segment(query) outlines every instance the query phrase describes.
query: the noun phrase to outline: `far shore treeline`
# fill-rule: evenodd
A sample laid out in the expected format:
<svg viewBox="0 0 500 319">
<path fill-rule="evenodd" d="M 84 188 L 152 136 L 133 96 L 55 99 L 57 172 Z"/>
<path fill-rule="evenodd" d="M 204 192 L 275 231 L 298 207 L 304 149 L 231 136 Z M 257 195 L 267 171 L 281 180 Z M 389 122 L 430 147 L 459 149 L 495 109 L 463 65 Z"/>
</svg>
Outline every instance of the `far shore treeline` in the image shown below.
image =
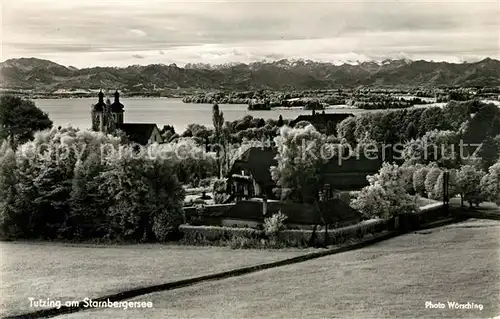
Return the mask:
<svg viewBox="0 0 500 319">
<path fill-rule="evenodd" d="M 229 145 L 246 141 L 259 142 L 273 140 L 278 150 L 278 167 L 273 169 L 273 176 L 283 195 L 282 200 L 316 200 L 318 185 L 298 183 L 302 180 L 315 180 L 311 174 L 317 174 L 316 162 L 304 163 L 303 169 L 297 170 L 288 153 L 301 136 L 318 145 L 322 143 L 360 145 L 371 143 L 382 145 L 405 143 L 409 157 L 402 160 L 395 167 L 383 166 L 390 171 L 406 166 L 408 171 L 434 172 L 434 182 L 443 170 L 461 170 L 466 166 L 465 176 L 488 177 L 489 197 L 500 192 L 492 173 L 500 155 L 500 108 L 474 100 L 464 102 L 452 101 L 445 106 L 367 113 L 348 118 L 339 124 L 335 132 L 321 133 L 307 123 L 298 123 L 295 128 L 289 128 L 285 120 L 268 120 L 247 116 L 239 121 L 227 122 L 214 106 L 214 129 L 191 123 L 184 133 L 165 128 L 162 132 L 165 142 L 151 152 L 170 153 L 168 160 L 160 156 L 138 156 L 138 146 L 127 143 L 127 138 L 119 133 L 112 135 L 69 127 L 53 127 L 50 119 L 29 100 L 3 95 L 0 101 L 0 225 L 2 238 L 28 238 L 82 240 L 97 239 L 143 241 L 164 241 L 177 238 L 179 225 L 185 222 L 183 207 L 186 186 L 213 185 L 228 172 L 237 152 L 229 151 Z M 431 161 L 415 152 L 411 145 L 427 141 L 454 144 L 459 140 L 469 143 L 484 143 L 479 155 L 483 160 L 474 162 L 457 159 L 447 159 L 438 154 Z M 355 205 L 369 218 L 374 217 L 373 206 L 369 206 L 371 187 L 362 192 Z M 212 144 L 222 145 L 221 149 L 206 156 L 193 156 L 186 159 L 176 157 L 180 148 L 192 154 L 205 154 Z M 423 165 L 436 165 L 441 171 L 432 168 L 421 169 Z M 373 188 L 380 196 L 380 185 Z M 101 145 L 109 145 L 103 153 Z M 414 185 L 411 178 L 405 182 Z M 425 193 L 425 185 L 420 187 Z M 409 191 L 414 193 L 413 185 Z"/>
</svg>

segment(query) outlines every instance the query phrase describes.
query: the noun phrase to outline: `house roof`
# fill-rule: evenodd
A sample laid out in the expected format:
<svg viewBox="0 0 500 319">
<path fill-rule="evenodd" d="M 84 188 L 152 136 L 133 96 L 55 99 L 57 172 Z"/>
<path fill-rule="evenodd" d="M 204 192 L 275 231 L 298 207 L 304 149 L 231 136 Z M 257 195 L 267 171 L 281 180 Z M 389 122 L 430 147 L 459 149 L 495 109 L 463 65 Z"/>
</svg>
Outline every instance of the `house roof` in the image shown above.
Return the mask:
<svg viewBox="0 0 500 319">
<path fill-rule="evenodd" d="M 343 190 L 357 190 L 369 185 L 366 177 L 377 173 L 381 167 L 383 162 L 381 158 L 373 159 L 367 158 L 361 153 L 358 158 L 354 156 L 347 159 L 343 159 L 340 163 L 336 157 L 322 167 L 324 183 L 329 184 L 332 189 Z M 255 147 L 248 150 L 235 162 L 229 174 L 231 176 L 241 174 L 242 170 L 250 172 L 257 183 L 261 185 L 271 186 L 276 184 L 271 177 L 269 167 L 278 165 L 275 159 L 278 152 L 272 148 L 263 148 Z"/>
<path fill-rule="evenodd" d="M 300 115 L 294 120 L 290 121 L 290 126 L 293 126 L 298 123 L 302 121 L 306 121 L 312 124 L 325 124 L 329 122 L 333 122 L 337 124 L 341 122 L 345 119 L 355 115 L 351 113 L 317 113 L 313 115 Z"/>
<path fill-rule="evenodd" d="M 148 123 L 124 123 L 119 126 L 120 130 L 124 131 L 130 140 L 139 144 L 144 145 L 148 144 L 148 142 L 155 128 L 157 129 L 157 125 Z"/>
<path fill-rule="evenodd" d="M 242 169 L 243 170 L 250 172 L 256 182 L 261 185 L 273 185 L 274 183 L 272 180 L 271 175 L 269 170 L 271 166 L 276 166 L 277 162 L 275 159 L 277 152 L 272 148 L 252 147 L 243 153 L 234 163 L 229 174 L 229 176 L 241 174 Z"/>
<path fill-rule="evenodd" d="M 381 157 L 375 158 L 366 158 L 363 154 L 359 154 L 359 157 L 353 156 L 347 159 L 343 159 L 340 163 L 338 157 L 328 162 L 323 168 L 323 180 L 325 184 L 329 184 L 332 189 L 341 190 L 353 190 L 360 189 L 368 185 L 367 176 L 375 174 L 379 171 L 382 166 L 383 161 Z"/>
</svg>

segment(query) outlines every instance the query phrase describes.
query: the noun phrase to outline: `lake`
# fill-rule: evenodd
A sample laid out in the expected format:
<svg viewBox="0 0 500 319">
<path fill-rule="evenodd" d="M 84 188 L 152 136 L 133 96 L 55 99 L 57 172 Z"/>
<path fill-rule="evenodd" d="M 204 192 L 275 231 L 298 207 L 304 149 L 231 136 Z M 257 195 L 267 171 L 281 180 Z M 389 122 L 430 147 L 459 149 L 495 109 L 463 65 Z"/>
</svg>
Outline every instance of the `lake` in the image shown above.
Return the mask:
<svg viewBox="0 0 500 319">
<path fill-rule="evenodd" d="M 173 125 L 177 132 L 183 132 L 188 124 L 197 123 L 208 127 L 212 126 L 212 104 L 199 104 L 183 103 L 181 99 L 167 98 L 121 98 L 120 100 L 125 107 L 124 121 L 136 123 L 156 123 L 160 129 L 165 125 Z M 70 98 L 68 99 L 35 99 L 34 101 L 38 107 L 48 114 L 55 126 L 65 126 L 69 124 L 84 129 L 91 128 L 90 107 L 97 102 L 97 98 Z M 293 119 L 302 114 L 311 114 L 311 112 L 300 108 L 278 108 L 267 111 L 247 111 L 247 104 L 220 104 L 219 106 L 224 115 L 225 121 L 234 121 L 248 115 L 255 117 L 269 119 L 278 119 L 280 114 L 285 119 Z M 357 114 L 365 112 L 372 112 L 380 110 L 365 110 L 349 107 L 345 105 L 335 105 L 325 109 L 325 113 L 350 113 Z M 419 105 L 414 107 L 443 106 L 447 103 L 434 103 L 425 105 Z M 494 103 L 500 106 L 500 101 L 484 101 Z"/>
<path fill-rule="evenodd" d="M 212 104 L 193 104 L 183 103 L 181 99 L 159 98 L 120 98 L 121 103 L 125 105 L 124 122 L 145 123 L 156 123 L 160 129 L 165 125 L 173 125 L 177 132 L 183 132 L 188 124 L 195 123 L 207 126 L 212 126 Z M 76 98 L 74 99 L 38 99 L 34 100 L 37 106 L 49 115 L 55 126 L 65 126 L 69 124 L 84 129 L 91 128 L 90 107 L 97 102 L 97 98 Z M 234 121 L 248 115 L 255 117 L 278 119 L 280 114 L 285 119 L 293 119 L 302 114 L 308 114 L 312 112 L 298 108 L 290 109 L 275 109 L 268 111 L 247 111 L 247 104 L 220 104 L 219 106 L 224 115 L 225 121 Z M 364 110 L 354 109 L 343 106 L 333 106 L 326 109 L 326 113 L 354 113 L 367 112 Z"/>
</svg>

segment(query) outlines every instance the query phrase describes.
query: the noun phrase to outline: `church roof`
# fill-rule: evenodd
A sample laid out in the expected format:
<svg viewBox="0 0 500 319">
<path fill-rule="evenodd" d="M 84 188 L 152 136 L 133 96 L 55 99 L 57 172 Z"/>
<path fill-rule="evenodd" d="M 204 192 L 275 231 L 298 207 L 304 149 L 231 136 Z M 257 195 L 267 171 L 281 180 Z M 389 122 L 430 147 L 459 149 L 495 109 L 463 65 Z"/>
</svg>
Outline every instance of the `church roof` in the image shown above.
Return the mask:
<svg viewBox="0 0 500 319">
<path fill-rule="evenodd" d="M 157 129 L 157 125 L 149 123 L 122 123 L 118 128 L 124 132 L 128 137 L 130 141 L 135 142 L 142 145 L 147 145 L 150 138 L 155 128 Z"/>
<path fill-rule="evenodd" d="M 112 103 L 110 108 L 111 112 L 118 113 L 123 112 L 124 106 L 124 105 L 120 103 L 119 98 L 119 94 L 117 90 L 114 95 L 115 99 L 113 103 Z"/>
<path fill-rule="evenodd" d="M 104 95 L 102 91 L 100 91 L 98 95 L 98 104 L 97 102 L 94 106 L 93 104 L 93 110 L 99 112 L 103 112 L 104 108 L 106 105 L 104 101 Z"/>
</svg>

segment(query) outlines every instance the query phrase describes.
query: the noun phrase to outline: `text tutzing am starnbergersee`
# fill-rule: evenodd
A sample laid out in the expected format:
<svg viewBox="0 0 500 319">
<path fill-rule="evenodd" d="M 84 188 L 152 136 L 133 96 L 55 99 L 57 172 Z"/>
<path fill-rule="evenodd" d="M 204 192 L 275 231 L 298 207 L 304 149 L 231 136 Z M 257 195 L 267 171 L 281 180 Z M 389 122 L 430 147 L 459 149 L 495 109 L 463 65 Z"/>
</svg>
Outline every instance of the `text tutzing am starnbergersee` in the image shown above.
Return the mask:
<svg viewBox="0 0 500 319">
<path fill-rule="evenodd" d="M 59 309 L 64 306 L 64 307 L 93 308 L 121 308 L 125 310 L 132 308 L 138 309 L 139 308 L 153 308 L 153 303 L 150 301 L 110 301 L 109 299 L 105 300 L 93 300 L 90 298 L 84 298 L 82 301 L 72 300 L 63 301 L 58 299 L 52 299 L 48 298 L 44 299 L 39 299 L 32 297 L 28 298 L 30 303 L 30 307 L 35 308 L 43 308 L 41 309 L 54 308 Z"/>
</svg>

